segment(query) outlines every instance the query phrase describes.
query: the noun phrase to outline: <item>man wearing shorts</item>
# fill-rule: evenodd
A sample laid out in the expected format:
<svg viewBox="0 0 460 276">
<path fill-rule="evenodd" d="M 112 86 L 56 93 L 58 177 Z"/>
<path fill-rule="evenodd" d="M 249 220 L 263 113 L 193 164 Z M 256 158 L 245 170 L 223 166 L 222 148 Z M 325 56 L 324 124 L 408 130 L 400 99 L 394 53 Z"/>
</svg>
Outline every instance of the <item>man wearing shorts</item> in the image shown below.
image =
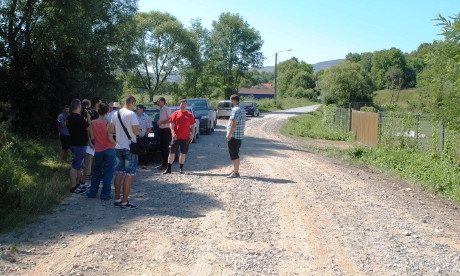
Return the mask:
<svg viewBox="0 0 460 276">
<path fill-rule="evenodd" d="M 115 182 L 115 199 L 114 206 L 126 209 L 137 209 L 138 205 L 130 203 L 128 199 L 133 179 L 136 174 L 136 170 L 138 163 L 138 155 L 130 153 L 130 146 L 131 142 L 136 142 L 136 136 L 140 134 L 139 124 L 136 113 L 132 111 L 135 107 L 136 103 L 134 96 L 128 96 L 125 100 L 124 106 L 117 113 L 113 114 L 109 128 L 110 133 L 116 133 L 116 139 Z M 129 139 L 120 121 L 120 118 L 129 135 L 132 139 Z M 123 197 L 121 197 L 121 188 L 123 188 Z"/>
<path fill-rule="evenodd" d="M 70 107 L 71 113 L 67 117 L 67 126 L 70 136 L 70 148 L 73 154 L 73 158 L 71 166 L 70 175 L 70 193 L 83 193 L 85 189 L 76 184 L 79 180 L 79 172 L 83 167 L 84 159 L 89 141 L 89 132 L 91 128 L 90 123 L 81 116 L 81 102 L 77 99 L 73 99 Z"/>
<path fill-rule="evenodd" d="M 180 109 L 174 112 L 169 120 L 172 137 L 170 152 L 169 154 L 167 168 L 162 174 L 167 174 L 171 173 L 171 168 L 174 161 L 175 155 L 180 149 L 179 163 L 180 165 L 180 173 L 183 174 L 184 172 L 183 167 L 186 157 L 187 152 L 188 154 L 189 143 L 193 141 L 194 133 L 196 128 L 190 126 L 195 125 L 195 119 L 192 113 L 186 109 L 187 107 L 187 101 L 183 99 L 179 103 Z M 190 131 L 193 133 L 190 136 Z"/>
<path fill-rule="evenodd" d="M 61 163 L 63 163 L 67 161 L 68 150 L 70 147 L 70 135 L 67 126 L 67 115 L 68 117 L 70 111 L 70 107 L 67 105 L 65 105 L 61 114 L 57 117 L 58 129 L 61 143 L 60 162 Z"/>
<path fill-rule="evenodd" d="M 239 96 L 234 94 L 230 96 L 230 101 L 232 105 L 232 110 L 231 115 L 228 122 L 227 129 L 227 133 L 226 137 L 228 142 L 228 148 L 231 159 L 233 163 L 233 171 L 226 177 L 231 178 L 240 178 L 239 169 L 240 162 L 239 157 L 239 150 L 241 146 L 244 133 L 246 117 L 246 113 L 243 107 L 239 106 Z"/>
</svg>

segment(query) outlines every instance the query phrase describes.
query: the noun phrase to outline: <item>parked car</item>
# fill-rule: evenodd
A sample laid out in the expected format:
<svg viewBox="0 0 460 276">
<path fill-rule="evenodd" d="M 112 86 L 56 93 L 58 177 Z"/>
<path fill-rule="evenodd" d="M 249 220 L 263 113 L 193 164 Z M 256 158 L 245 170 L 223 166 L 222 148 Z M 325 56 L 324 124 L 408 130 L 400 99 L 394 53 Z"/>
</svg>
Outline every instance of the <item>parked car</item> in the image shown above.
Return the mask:
<svg viewBox="0 0 460 276">
<path fill-rule="evenodd" d="M 193 98 L 191 99 L 186 99 L 188 106 L 191 106 L 195 112 L 195 119 L 198 119 L 200 122 L 199 130 L 209 135 L 214 131 L 214 128 L 217 123 L 217 117 L 216 112 L 209 99 L 205 98 Z"/>
<path fill-rule="evenodd" d="M 224 117 L 230 117 L 232 108 L 231 102 L 228 100 L 223 100 L 218 103 L 217 112 L 217 117 L 218 119 Z"/>
<path fill-rule="evenodd" d="M 199 129 L 200 121 L 195 116 L 195 112 L 191 106 L 187 106 L 187 110 L 191 112 L 195 118 L 195 123 L 193 127 L 195 128 L 195 135 L 192 141 L 192 143 L 195 143 L 196 141 L 196 139 L 198 139 L 200 134 L 199 133 Z M 180 110 L 180 107 L 178 106 L 173 106 L 175 107 L 170 107 L 171 112 L 173 113 L 178 110 Z M 191 132 L 190 130 L 190 134 L 191 136 Z"/>
<path fill-rule="evenodd" d="M 246 112 L 246 115 L 255 116 L 259 116 L 260 114 L 259 108 L 258 108 L 256 103 L 253 101 L 244 101 L 240 103 L 244 108 Z"/>
<path fill-rule="evenodd" d="M 152 153 L 160 150 L 159 128 L 158 123 L 157 123 L 159 119 L 160 114 L 160 110 L 159 108 L 149 107 L 146 106 L 145 110 L 144 108 L 144 113 L 148 115 L 151 118 L 153 126 L 151 131 L 148 135 L 148 139 L 149 145 L 148 143 L 149 151 Z"/>
<path fill-rule="evenodd" d="M 152 104 L 143 104 L 146 108 L 144 109 L 144 113 L 148 115 L 151 118 L 153 127 L 152 127 L 151 131 L 148 135 L 148 144 L 149 154 L 152 154 L 156 152 L 161 151 L 159 133 L 159 129 L 158 122 L 160 115 L 160 108 L 154 107 L 150 107 L 154 105 Z M 177 162 L 179 158 L 179 152 L 177 152 L 175 157 L 174 162 Z M 169 140 L 173 139 L 172 138 L 171 136 Z"/>
</svg>

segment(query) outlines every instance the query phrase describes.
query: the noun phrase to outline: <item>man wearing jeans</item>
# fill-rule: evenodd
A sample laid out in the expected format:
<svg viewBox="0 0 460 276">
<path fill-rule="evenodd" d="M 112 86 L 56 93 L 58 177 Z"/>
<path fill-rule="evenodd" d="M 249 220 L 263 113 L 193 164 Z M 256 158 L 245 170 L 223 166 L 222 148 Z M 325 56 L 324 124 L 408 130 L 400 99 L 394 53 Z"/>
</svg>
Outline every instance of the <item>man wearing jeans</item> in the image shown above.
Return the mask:
<svg viewBox="0 0 460 276">
<path fill-rule="evenodd" d="M 136 104 L 136 99 L 132 96 L 128 96 L 125 100 L 125 104 L 118 112 L 114 114 L 109 128 L 111 133 L 116 133 L 116 151 L 115 180 L 114 184 L 115 188 L 115 199 L 114 206 L 129 209 L 137 209 L 139 205 L 135 205 L 129 202 L 128 199 L 133 179 L 136 173 L 136 169 L 138 164 L 138 155 L 130 153 L 130 146 L 131 142 L 136 142 L 136 136 L 140 134 L 139 125 L 136 113 L 132 111 Z M 128 132 L 131 139 L 129 139 L 120 121 L 120 117 L 124 126 Z M 123 186 L 123 196 L 121 199 L 121 189 Z"/>
<path fill-rule="evenodd" d="M 230 101 L 232 105 L 232 110 L 231 115 L 228 122 L 227 129 L 227 133 L 226 137 L 228 142 L 228 147 L 231 161 L 232 159 L 234 170 L 226 177 L 231 178 L 240 178 L 239 170 L 239 166 L 240 162 L 239 157 L 239 150 L 241 146 L 244 133 L 246 117 L 246 113 L 243 107 L 239 106 L 239 96 L 234 94 L 230 96 Z"/>
<path fill-rule="evenodd" d="M 86 152 L 87 147 L 89 143 L 89 132 L 91 128 L 90 123 L 81 116 L 81 103 L 79 99 L 74 99 L 71 103 L 71 113 L 67 117 L 67 126 L 70 136 L 70 148 L 73 154 L 73 158 L 71 166 L 70 175 L 70 193 L 83 193 L 85 189 L 76 185 L 80 177 L 78 173 L 83 167 L 84 159 Z"/>
</svg>

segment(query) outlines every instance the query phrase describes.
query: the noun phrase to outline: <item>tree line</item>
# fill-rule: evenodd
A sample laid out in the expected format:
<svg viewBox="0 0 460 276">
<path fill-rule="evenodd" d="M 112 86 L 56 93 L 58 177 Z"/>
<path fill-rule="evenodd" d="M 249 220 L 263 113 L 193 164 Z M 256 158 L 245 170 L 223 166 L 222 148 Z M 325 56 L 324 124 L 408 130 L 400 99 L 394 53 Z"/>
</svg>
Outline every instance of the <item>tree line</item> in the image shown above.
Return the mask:
<svg viewBox="0 0 460 276">
<path fill-rule="evenodd" d="M 126 93 L 145 94 L 152 101 L 155 94 L 173 94 L 177 97 L 228 97 L 236 91 L 245 73 L 251 68 L 262 67 L 263 56 L 260 50 L 263 44 L 260 34 L 237 14 L 223 13 L 213 22 L 211 30 L 204 29 L 199 19 L 194 20 L 191 27 L 187 28 L 171 14 L 154 11 L 148 13 L 138 12 L 137 0 L 90 0 L 86 1 L 10 0 L 0 2 L 0 78 L 1 100 L 0 119 L 3 125 L 27 133 L 51 133 L 56 127 L 55 119 L 64 104 L 68 104 L 72 98 L 87 98 L 100 97 L 106 102 L 118 100 Z M 170 80 L 181 77 L 179 82 Z"/>
</svg>

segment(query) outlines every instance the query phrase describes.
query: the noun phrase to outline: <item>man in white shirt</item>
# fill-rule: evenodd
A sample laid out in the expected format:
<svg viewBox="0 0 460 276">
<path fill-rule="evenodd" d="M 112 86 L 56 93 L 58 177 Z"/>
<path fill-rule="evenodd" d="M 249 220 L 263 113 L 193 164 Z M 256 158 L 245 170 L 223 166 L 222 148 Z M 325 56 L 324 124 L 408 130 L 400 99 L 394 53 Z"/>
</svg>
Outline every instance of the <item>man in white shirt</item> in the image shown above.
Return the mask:
<svg viewBox="0 0 460 276">
<path fill-rule="evenodd" d="M 170 123 L 169 119 L 171 118 L 172 114 L 170 108 L 166 105 L 166 101 L 164 97 L 160 97 L 156 103 L 160 108 L 160 114 L 158 122 L 160 143 L 162 158 L 162 163 L 156 168 L 160 170 L 164 170 L 167 168 L 169 153 L 169 146 L 171 142 L 171 134 Z"/>
<path fill-rule="evenodd" d="M 118 112 L 113 115 L 109 131 L 111 133 L 116 133 L 116 155 L 115 176 L 115 180 L 114 184 L 115 188 L 115 206 L 127 209 L 137 209 L 138 205 L 131 204 L 128 200 L 129 195 L 133 179 L 136 173 L 138 162 L 138 155 L 134 154 L 130 152 L 130 146 L 131 142 L 137 142 L 136 136 L 140 134 L 139 125 L 136 113 L 132 111 L 136 104 L 136 99 L 132 96 L 128 96 L 123 107 Z M 129 135 L 130 139 L 123 128 L 120 118 Z M 123 185 L 123 196 L 121 199 L 121 188 Z"/>
</svg>

